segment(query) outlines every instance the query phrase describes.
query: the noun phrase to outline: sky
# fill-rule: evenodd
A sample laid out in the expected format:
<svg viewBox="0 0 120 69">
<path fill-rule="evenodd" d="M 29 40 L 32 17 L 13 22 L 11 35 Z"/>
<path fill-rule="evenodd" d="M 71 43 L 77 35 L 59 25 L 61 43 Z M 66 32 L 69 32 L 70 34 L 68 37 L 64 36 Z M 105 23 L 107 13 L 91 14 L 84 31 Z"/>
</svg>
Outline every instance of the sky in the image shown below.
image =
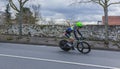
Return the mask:
<svg viewBox="0 0 120 69">
<path fill-rule="evenodd" d="M 43 17 L 46 18 L 61 19 L 69 19 L 83 21 L 90 22 L 94 22 L 101 21 L 102 19 L 103 14 L 104 16 L 103 9 L 100 5 L 99 5 L 92 3 L 88 4 L 74 5 L 69 5 L 73 2 L 70 0 L 29 0 L 31 1 L 27 2 L 25 6 L 29 7 L 29 6 L 34 4 L 35 5 L 36 5 L 40 4 L 41 6 L 41 10 L 40 10 Z M 120 5 L 112 5 L 114 6 L 110 6 L 109 9 L 109 15 L 114 16 L 120 16 Z M 0 11 L 4 11 L 5 9 L 5 5 L 8 3 L 4 0 L 0 0 Z M 120 0 L 110 0 L 113 2 L 120 1 Z M 18 0 L 14 0 L 15 4 L 18 4 L 17 1 Z"/>
</svg>

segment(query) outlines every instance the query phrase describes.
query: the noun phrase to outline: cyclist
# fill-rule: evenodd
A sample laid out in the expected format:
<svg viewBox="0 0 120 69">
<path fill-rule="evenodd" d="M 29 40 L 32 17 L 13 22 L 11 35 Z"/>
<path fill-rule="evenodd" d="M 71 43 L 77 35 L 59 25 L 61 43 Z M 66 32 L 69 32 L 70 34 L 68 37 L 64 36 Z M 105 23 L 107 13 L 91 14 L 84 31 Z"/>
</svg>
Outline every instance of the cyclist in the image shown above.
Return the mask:
<svg viewBox="0 0 120 69">
<path fill-rule="evenodd" d="M 82 22 L 79 22 L 79 21 L 75 23 L 75 25 L 67 28 L 64 35 L 68 38 L 68 44 L 67 42 L 68 46 L 70 46 L 71 47 L 74 40 L 73 35 L 72 37 L 72 32 L 73 34 L 75 38 L 75 39 L 79 40 L 77 33 L 82 37 L 83 37 L 79 30 L 79 28 L 80 30 L 83 26 Z M 71 48 L 74 50 L 74 47 Z"/>
</svg>

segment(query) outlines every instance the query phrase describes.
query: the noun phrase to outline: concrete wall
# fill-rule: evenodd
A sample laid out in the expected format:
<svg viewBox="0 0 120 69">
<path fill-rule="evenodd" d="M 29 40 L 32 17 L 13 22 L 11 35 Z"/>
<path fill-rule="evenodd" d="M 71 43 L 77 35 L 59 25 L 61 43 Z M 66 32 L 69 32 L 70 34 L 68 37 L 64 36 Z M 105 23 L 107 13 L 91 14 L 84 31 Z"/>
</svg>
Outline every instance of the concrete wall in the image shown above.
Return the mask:
<svg viewBox="0 0 120 69">
<path fill-rule="evenodd" d="M 52 25 L 46 26 L 48 25 L 41 25 L 43 26 L 39 25 L 25 25 L 24 23 L 23 28 L 22 32 L 23 30 L 23 35 L 40 36 L 38 37 L 63 37 L 63 33 L 67 27 L 68 26 Z M 103 25 L 98 25 L 100 26 L 96 25 L 91 25 L 93 26 L 86 26 L 80 30 L 81 32 L 84 36 L 84 37 L 95 40 L 101 40 L 105 39 L 105 33 L 104 29 L 105 30 Z M 119 25 L 117 26 L 110 26 L 109 29 L 109 39 L 111 40 L 120 41 L 120 27 Z M 11 34 L 18 35 L 19 33 L 19 28 L 18 30 L 19 26 L 17 25 L 13 25 L 5 28 L 4 26 L 4 29 L 0 29 L 0 32 L 3 34 Z"/>
</svg>

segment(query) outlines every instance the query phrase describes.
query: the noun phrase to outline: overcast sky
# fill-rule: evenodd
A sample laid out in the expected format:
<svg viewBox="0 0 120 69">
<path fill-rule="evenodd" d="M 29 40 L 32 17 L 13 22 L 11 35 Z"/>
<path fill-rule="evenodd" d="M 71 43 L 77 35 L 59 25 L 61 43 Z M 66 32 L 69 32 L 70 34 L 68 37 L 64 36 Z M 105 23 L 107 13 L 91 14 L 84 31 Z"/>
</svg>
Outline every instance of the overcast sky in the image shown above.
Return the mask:
<svg viewBox="0 0 120 69">
<path fill-rule="evenodd" d="M 50 18 L 55 18 L 60 19 L 58 18 L 62 19 L 60 18 L 69 19 L 78 20 L 82 21 L 86 21 L 90 22 L 92 21 L 96 21 L 96 22 L 100 20 L 101 22 L 101 19 L 104 14 L 103 15 L 103 11 L 102 7 L 96 4 L 88 4 L 76 5 L 72 6 L 68 5 L 71 3 L 71 0 L 32 0 L 28 2 L 27 1 L 26 6 L 28 6 L 33 4 L 38 5 L 36 4 L 41 4 L 41 12 L 43 17 Z M 117 16 L 120 15 L 120 5 L 113 5 L 115 6 L 110 6 L 109 9 L 109 15 L 113 15 Z M 1 10 L 3 11 L 5 7 L 5 3 L 6 4 L 8 3 L 4 1 L 6 0 L 1 0 L 0 5 L 0 10 Z M 114 2 L 115 1 L 120 1 L 120 0 L 110 0 Z M 16 1 L 18 0 L 13 0 Z"/>
</svg>

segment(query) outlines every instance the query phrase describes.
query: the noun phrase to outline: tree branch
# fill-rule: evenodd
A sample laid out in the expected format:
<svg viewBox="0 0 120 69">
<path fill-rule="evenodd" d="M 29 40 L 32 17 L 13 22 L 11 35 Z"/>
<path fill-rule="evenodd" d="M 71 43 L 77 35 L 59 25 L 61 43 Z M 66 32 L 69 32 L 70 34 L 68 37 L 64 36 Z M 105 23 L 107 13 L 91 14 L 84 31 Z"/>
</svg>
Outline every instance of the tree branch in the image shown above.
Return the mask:
<svg viewBox="0 0 120 69">
<path fill-rule="evenodd" d="M 120 0 L 119 2 L 110 3 L 108 6 L 115 4 L 120 4 Z"/>
<path fill-rule="evenodd" d="M 110 0 L 107 0 L 108 3 Z"/>
<path fill-rule="evenodd" d="M 29 0 L 24 0 L 26 1 L 22 2 L 22 6 L 24 6 L 24 4 Z"/>
<path fill-rule="evenodd" d="M 104 2 L 101 0 L 91 0 L 91 1 L 100 5 L 103 7 L 104 7 Z"/>
<path fill-rule="evenodd" d="M 100 0 L 90 0 L 94 3 L 98 3 L 98 5 Z"/>
<path fill-rule="evenodd" d="M 20 2 L 22 0 L 17 0 Z"/>
<path fill-rule="evenodd" d="M 9 0 L 9 3 L 12 8 L 18 12 L 19 12 L 19 11 L 15 5 L 12 0 Z"/>
<path fill-rule="evenodd" d="M 88 1 L 80 1 L 77 3 L 89 3 L 93 1 L 90 0 Z"/>
<path fill-rule="evenodd" d="M 87 1 L 81 0 L 80 1 L 76 1 L 70 4 L 71 5 L 73 5 L 83 3 L 87 3 L 91 2 L 91 0 Z"/>
</svg>

